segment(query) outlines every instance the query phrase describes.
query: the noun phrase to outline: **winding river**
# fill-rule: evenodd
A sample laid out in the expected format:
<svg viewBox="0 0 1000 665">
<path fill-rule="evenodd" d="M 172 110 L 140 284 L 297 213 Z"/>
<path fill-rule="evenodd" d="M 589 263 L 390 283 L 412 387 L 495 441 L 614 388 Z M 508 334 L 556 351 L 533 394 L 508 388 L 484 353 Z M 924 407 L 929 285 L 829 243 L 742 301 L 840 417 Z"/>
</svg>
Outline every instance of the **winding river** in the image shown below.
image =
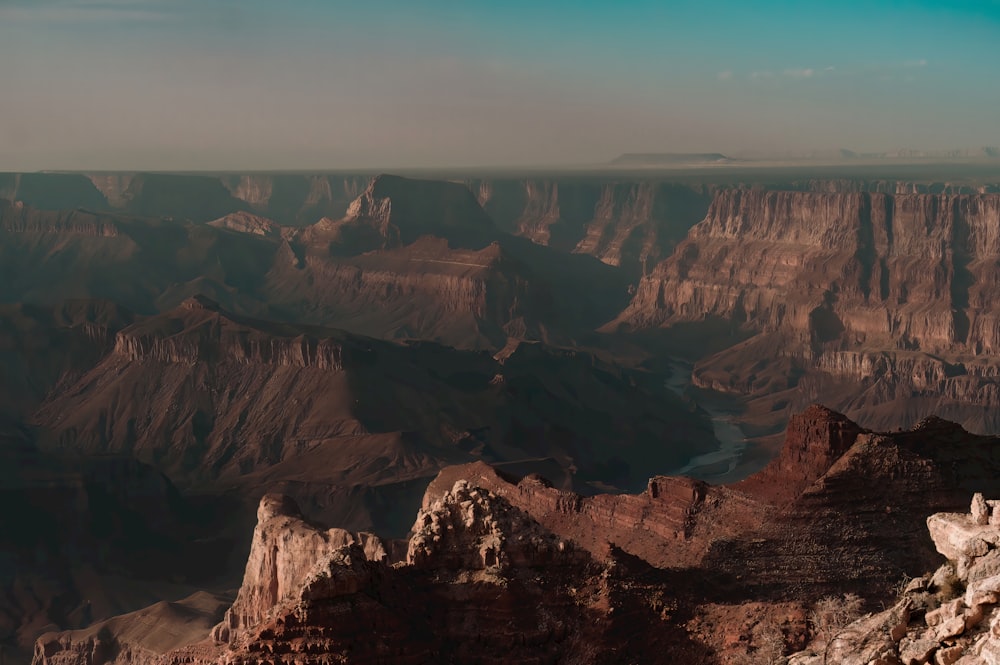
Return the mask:
<svg viewBox="0 0 1000 665">
<path fill-rule="evenodd" d="M 739 413 L 732 408 L 731 401 L 723 398 L 713 399 L 711 391 L 699 391 L 696 397 L 689 393 L 693 364 L 679 359 L 671 359 L 671 376 L 666 382 L 666 387 L 680 396 L 693 399 L 699 407 L 709 414 L 715 437 L 720 444 L 717 450 L 695 456 L 684 465 L 670 471 L 668 475 L 684 475 L 717 484 L 739 481 L 759 469 L 759 463 L 742 464 L 744 454 L 749 444 L 744 433 L 734 420 Z"/>
</svg>

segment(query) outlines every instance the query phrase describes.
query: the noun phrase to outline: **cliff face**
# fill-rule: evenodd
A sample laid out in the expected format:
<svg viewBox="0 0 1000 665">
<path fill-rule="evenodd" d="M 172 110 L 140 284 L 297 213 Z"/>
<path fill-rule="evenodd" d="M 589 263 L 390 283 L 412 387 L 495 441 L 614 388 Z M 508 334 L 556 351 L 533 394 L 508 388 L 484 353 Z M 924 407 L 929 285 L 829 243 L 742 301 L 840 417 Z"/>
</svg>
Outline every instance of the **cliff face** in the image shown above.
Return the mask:
<svg viewBox="0 0 1000 665">
<path fill-rule="evenodd" d="M 42 233 L 55 235 L 62 234 L 103 238 L 118 238 L 121 234 L 115 219 L 110 215 L 79 210 L 69 210 L 37 212 L 20 201 L 13 202 L 0 199 L 0 229 L 5 233 Z"/>
<path fill-rule="evenodd" d="M 222 314 L 218 304 L 203 296 L 196 296 L 181 303 L 179 312 L 187 313 L 171 321 L 184 327 L 179 329 L 163 328 L 161 319 L 144 320 L 126 328 L 115 336 L 113 353 L 128 362 L 141 361 L 193 364 L 201 362 L 307 368 L 334 371 L 344 370 L 345 346 L 334 338 L 318 339 L 302 334 L 292 337 L 267 334 L 250 326 L 240 326 L 239 317 Z"/>
<path fill-rule="evenodd" d="M 913 420 L 891 419 L 888 403 L 899 409 L 907 396 L 936 400 L 936 406 L 978 430 L 995 431 L 997 423 L 983 412 L 997 406 L 994 351 L 1000 343 L 1000 327 L 990 299 L 998 279 L 1000 196 L 993 194 L 897 194 L 733 190 L 718 192 L 707 215 L 669 257 L 639 284 L 635 298 L 617 321 L 639 328 L 717 317 L 759 334 L 758 340 L 702 360 L 695 381 L 723 390 L 758 394 L 778 371 L 764 363 L 793 365 L 783 379 L 793 387 L 797 377 L 819 374 L 828 382 L 853 382 L 853 396 L 828 389 L 805 399 L 824 399 L 875 426 L 911 425 Z M 973 406 L 963 414 L 959 409 L 961 400 Z M 925 404 L 918 416 L 934 412 Z"/>
<path fill-rule="evenodd" d="M 590 257 L 566 255 L 498 231 L 467 189 L 459 184 L 384 176 L 374 179 L 352 204 L 349 216 L 324 220 L 303 229 L 278 229 L 270 220 L 245 212 L 231 213 L 205 225 L 158 220 L 120 214 L 37 210 L 21 203 L 0 202 L 0 256 L 7 279 L 0 281 L 0 301 L 52 302 L 69 298 L 101 298 L 114 300 L 142 313 L 167 310 L 193 295 L 206 294 L 236 312 L 345 328 L 377 337 L 430 339 L 464 347 L 500 349 L 513 337 L 569 342 L 619 311 L 627 297 L 627 277 Z M 136 176 L 130 183 L 136 193 L 161 184 L 160 180 Z M 186 185 L 167 180 L 169 190 L 186 191 Z"/>
<path fill-rule="evenodd" d="M 222 181 L 233 197 L 244 202 L 253 210 L 263 215 L 277 220 L 284 225 L 302 226 L 313 223 L 323 217 L 338 219 L 343 216 L 351 201 L 359 197 L 368 185 L 372 177 L 367 175 L 353 175 L 339 176 L 318 175 L 239 175 L 223 176 Z"/>
<path fill-rule="evenodd" d="M 308 579 L 317 574 L 316 566 L 323 566 L 332 554 L 343 548 L 357 547 L 364 558 L 371 561 L 383 561 L 387 554 L 381 541 L 371 533 L 353 534 L 342 529 L 321 529 L 305 522 L 295 502 L 290 497 L 279 495 L 266 495 L 261 501 L 245 574 L 239 593 L 220 624 L 213 629 L 212 638 L 220 642 L 234 642 L 246 631 L 265 621 L 276 607 L 285 604 L 297 597 Z M 356 592 L 366 585 L 362 579 L 360 584 L 345 587 L 340 593 Z"/>
<path fill-rule="evenodd" d="M 388 245 L 410 244 L 422 235 L 432 235 L 452 240 L 477 242 L 497 238 L 493 222 L 467 189 L 458 183 L 411 179 L 381 174 L 374 179 L 366 190 L 350 204 L 344 219 L 349 223 L 370 224 L 376 229 Z"/>
<path fill-rule="evenodd" d="M 484 208 L 501 227 L 535 242 L 561 250 L 592 255 L 608 264 L 622 267 L 631 275 L 639 276 L 666 257 L 691 226 L 703 218 L 711 197 L 712 188 L 641 180 L 636 181 L 592 180 L 576 178 L 554 179 L 531 178 L 523 180 L 471 180 L 468 185 Z"/>
<path fill-rule="evenodd" d="M 43 307 L 27 305 L 0 305 L 0 360 L 5 370 L 0 376 L 0 422 L 6 416 L 18 421 L 36 408 L 50 392 L 60 385 L 73 382 L 106 355 L 113 347 L 116 333 L 134 320 L 132 313 L 114 304 L 100 301 L 68 301 L 54 307 Z"/>
<path fill-rule="evenodd" d="M 834 194 L 735 190 L 718 193 L 705 220 L 693 228 L 687 240 L 640 285 L 636 297 L 621 319 L 639 325 L 655 325 L 673 320 L 694 320 L 713 315 L 744 321 L 762 330 L 792 330 L 805 341 L 825 342 L 842 336 L 856 343 L 871 342 L 935 352 L 985 352 L 998 346 L 992 315 L 983 297 L 984 288 L 995 282 L 993 262 L 1000 254 L 996 231 L 1000 218 L 1000 197 L 993 195 L 928 195 Z"/>
<path fill-rule="evenodd" d="M 502 348 L 510 337 L 571 343 L 574 336 L 588 331 L 620 309 L 627 297 L 628 276 L 591 258 L 564 254 L 500 231 L 465 186 L 455 183 L 417 180 L 383 175 L 374 179 L 341 219 L 325 219 L 299 231 L 284 233 L 287 241 L 269 275 L 265 297 L 272 302 L 308 301 L 310 320 L 318 316 L 364 334 L 391 337 L 419 337 L 461 346 Z"/>
<path fill-rule="evenodd" d="M 95 638 L 90 630 L 44 635 L 35 646 L 34 665 L 158 663 L 248 664 L 262 661 L 306 665 L 332 663 L 399 663 L 610 662 L 622 658 L 644 662 L 667 662 L 662 646 L 671 644 L 671 655 L 688 654 L 696 658 L 705 654 L 654 608 L 663 594 L 650 583 L 648 568 L 611 548 L 599 562 L 562 541 L 491 492 L 459 483 L 419 516 L 410 545 L 410 562 L 388 566 L 376 540 L 363 550 L 351 535 L 336 529 L 325 531 L 302 520 L 281 496 L 264 497 L 240 595 L 224 620 L 199 642 L 188 638 L 181 644 L 150 644 L 149 631 L 135 630 L 141 615 L 126 615 L 105 623 L 103 632 Z M 164 616 L 161 629 L 168 631 L 179 621 Z M 637 635 L 634 625 L 649 627 Z"/>
</svg>

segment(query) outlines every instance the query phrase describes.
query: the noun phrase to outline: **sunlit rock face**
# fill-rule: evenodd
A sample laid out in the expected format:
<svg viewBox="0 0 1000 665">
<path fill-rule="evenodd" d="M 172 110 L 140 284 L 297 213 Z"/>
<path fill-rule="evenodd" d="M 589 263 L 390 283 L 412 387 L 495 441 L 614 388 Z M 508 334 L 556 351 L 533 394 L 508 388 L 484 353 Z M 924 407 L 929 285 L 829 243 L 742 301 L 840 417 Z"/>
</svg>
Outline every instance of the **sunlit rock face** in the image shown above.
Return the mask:
<svg viewBox="0 0 1000 665">
<path fill-rule="evenodd" d="M 705 219 L 693 227 L 685 240 L 639 284 L 632 302 L 609 329 L 623 325 L 639 329 L 717 318 L 758 336 L 717 361 L 707 357 L 696 370 L 696 384 L 737 392 L 760 392 L 781 362 L 796 369 L 784 369 L 785 388 L 796 386 L 788 377 L 816 371 L 826 379 L 808 384 L 812 399 L 819 397 L 872 427 L 908 426 L 923 416 L 939 412 L 979 431 L 996 431 L 1000 424 L 988 411 L 998 406 L 996 349 L 1000 347 L 1000 319 L 993 305 L 1000 280 L 1000 195 L 993 193 L 891 193 L 860 191 L 779 191 L 731 189 L 716 193 Z M 928 400 L 915 412 L 896 419 L 880 404 L 901 404 L 912 397 Z M 853 394 L 835 395 L 826 381 L 853 383 Z"/>
<path fill-rule="evenodd" d="M 965 513 L 934 513 L 927 518 L 928 533 L 937 550 L 947 561 L 934 572 L 910 579 L 890 608 L 867 616 L 842 628 L 835 639 L 816 640 L 807 650 L 791 655 L 789 665 L 815 665 L 833 661 L 847 665 L 866 665 L 871 662 L 985 665 L 997 662 L 1000 656 L 1000 513 L 998 500 L 986 500 L 980 492 L 972 497 L 971 510 Z"/>
</svg>

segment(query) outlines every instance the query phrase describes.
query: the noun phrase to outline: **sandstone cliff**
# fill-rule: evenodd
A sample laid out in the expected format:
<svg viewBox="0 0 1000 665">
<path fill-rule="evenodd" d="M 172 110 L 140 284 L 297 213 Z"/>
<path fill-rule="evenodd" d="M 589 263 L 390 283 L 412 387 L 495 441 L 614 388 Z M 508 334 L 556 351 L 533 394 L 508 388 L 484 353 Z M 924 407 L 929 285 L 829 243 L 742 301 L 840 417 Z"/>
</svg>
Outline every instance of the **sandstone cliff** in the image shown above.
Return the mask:
<svg viewBox="0 0 1000 665">
<path fill-rule="evenodd" d="M 484 208 L 501 227 L 538 243 L 562 250 L 592 255 L 611 265 L 623 267 L 630 275 L 637 277 L 666 257 L 691 226 L 704 217 L 711 195 L 711 187 L 647 180 L 627 181 L 577 178 L 529 178 L 522 180 L 485 179 L 469 181 L 468 185 Z"/>
<path fill-rule="evenodd" d="M 317 566 L 324 566 L 331 555 L 339 550 L 354 545 L 358 547 L 365 558 L 371 561 L 383 561 L 388 555 L 381 541 L 375 535 L 366 533 L 354 534 L 342 529 L 320 529 L 304 521 L 298 507 L 290 497 L 278 495 L 267 495 L 261 499 L 257 515 L 258 519 L 242 584 L 239 593 L 220 624 L 213 629 L 212 638 L 220 642 L 234 642 L 245 632 L 267 620 L 274 609 L 287 603 L 298 596 L 309 578 L 317 574 Z M 348 590 L 355 593 L 361 587 Z"/>
<path fill-rule="evenodd" d="M 381 543 L 372 537 L 358 537 L 337 529 L 324 530 L 304 521 L 286 497 L 267 496 L 262 500 L 243 584 L 227 617 L 208 634 L 202 622 L 187 621 L 181 631 L 181 617 L 152 609 L 115 618 L 89 630 L 45 635 L 36 643 L 34 665 L 169 663 L 288 663 L 309 664 L 390 662 L 394 663 L 613 662 L 619 658 L 667 663 L 661 646 L 672 643 L 674 653 L 704 654 L 654 609 L 663 595 L 649 579 L 649 570 L 611 547 L 600 562 L 559 539 L 492 492 L 459 483 L 418 516 L 406 564 L 387 565 Z M 142 623 L 155 615 L 161 623 L 155 631 L 142 630 Z M 638 623 L 651 628 L 639 635 L 631 628 Z M 174 640 L 157 638 L 175 633 Z"/>
<path fill-rule="evenodd" d="M 892 419 L 889 412 L 907 398 L 931 398 L 935 407 L 981 431 L 995 431 L 1000 424 L 983 411 L 997 407 L 996 365 L 993 351 L 1000 343 L 1000 329 L 989 297 L 1000 257 L 1000 196 L 993 194 L 923 194 L 839 193 L 734 189 L 718 192 L 705 219 L 695 226 L 671 256 L 640 282 L 634 299 L 617 321 L 638 328 L 718 318 L 759 335 L 756 339 L 702 362 L 696 373 L 699 384 L 736 392 L 761 394 L 795 387 L 796 378 L 812 371 L 832 381 L 849 381 L 856 387 L 850 397 L 826 386 L 805 399 L 825 399 L 873 426 L 909 426 L 914 420 Z M 972 404 L 973 412 L 959 412 L 958 403 Z M 933 411 L 923 402 L 918 418 Z M 878 404 L 895 404 L 878 413 Z"/>
<path fill-rule="evenodd" d="M 843 334 L 858 342 L 892 342 L 897 348 L 917 348 L 932 352 L 964 348 L 974 353 L 995 347 L 996 342 L 987 331 L 991 314 L 975 296 L 977 284 L 991 283 L 989 260 L 1000 253 L 994 234 L 1000 212 L 1000 196 L 970 196 L 835 194 L 733 190 L 717 194 L 705 220 L 693 228 L 687 240 L 642 284 L 623 320 L 642 325 L 717 315 L 742 320 L 763 330 L 792 330 L 805 341 L 825 341 Z"/>
</svg>

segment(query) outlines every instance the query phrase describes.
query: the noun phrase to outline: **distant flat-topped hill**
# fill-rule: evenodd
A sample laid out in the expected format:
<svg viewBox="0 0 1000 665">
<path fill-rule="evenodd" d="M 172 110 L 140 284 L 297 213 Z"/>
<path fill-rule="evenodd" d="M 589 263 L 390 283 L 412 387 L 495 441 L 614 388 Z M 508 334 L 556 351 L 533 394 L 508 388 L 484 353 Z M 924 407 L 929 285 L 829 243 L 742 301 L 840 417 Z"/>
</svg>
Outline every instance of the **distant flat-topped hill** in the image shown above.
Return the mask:
<svg viewBox="0 0 1000 665">
<path fill-rule="evenodd" d="M 611 161 L 610 165 L 629 166 L 645 166 L 678 165 L 717 163 L 730 163 L 735 161 L 720 153 L 624 153 Z"/>
</svg>

